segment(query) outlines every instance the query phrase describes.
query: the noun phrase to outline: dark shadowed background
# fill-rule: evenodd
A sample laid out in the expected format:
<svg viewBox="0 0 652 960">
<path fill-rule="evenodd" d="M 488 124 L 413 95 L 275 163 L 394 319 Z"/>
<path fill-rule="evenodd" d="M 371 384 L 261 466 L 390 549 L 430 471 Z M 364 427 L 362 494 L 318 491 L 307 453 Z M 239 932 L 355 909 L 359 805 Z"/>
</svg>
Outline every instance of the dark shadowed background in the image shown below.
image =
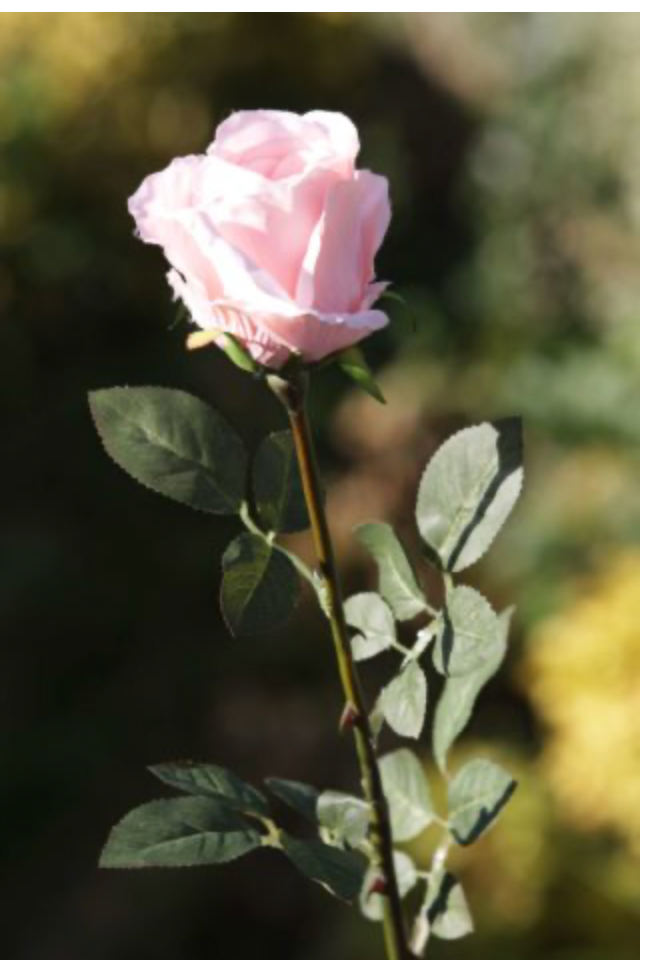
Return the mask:
<svg viewBox="0 0 652 960">
<path fill-rule="evenodd" d="M 125 202 L 144 177 L 179 155 L 204 151 L 216 124 L 236 108 L 342 109 L 362 131 L 362 164 L 389 176 L 395 216 L 377 267 L 411 305 L 388 304 L 393 324 L 368 343 L 368 354 L 390 403 L 383 409 L 331 371 L 324 374 L 313 397 L 348 590 L 373 586 L 373 567 L 351 544 L 350 527 L 363 519 L 389 519 L 414 544 L 413 501 L 420 471 L 442 437 L 463 424 L 517 411 L 527 420 L 527 491 L 504 535 L 472 577 L 498 607 L 515 600 L 518 608 L 509 663 L 488 689 L 453 761 L 476 749 L 502 759 L 522 781 L 500 826 L 458 862 L 479 930 L 475 938 L 431 948 L 440 958 L 618 960 L 637 956 L 638 786 L 638 14 L 102 14 L 0 14 L 0 411 L 3 497 L 0 501 L 1 751 L 3 955 L 16 960 L 214 960 L 218 957 L 318 960 L 381 957 L 380 932 L 303 880 L 281 858 L 264 851 L 228 867 L 185 872 L 99 873 L 95 863 L 109 829 L 129 808 L 163 793 L 145 770 L 147 763 L 181 757 L 213 759 L 257 781 L 269 773 L 342 789 L 356 786 L 351 747 L 334 732 L 341 704 L 326 629 L 307 599 L 287 631 L 236 643 L 226 635 L 216 608 L 222 549 L 237 526 L 196 514 L 141 489 L 109 462 L 94 433 L 85 399 L 88 389 L 127 383 L 184 387 L 219 406 L 253 444 L 284 418 L 265 391 L 211 350 L 186 354 L 158 252 L 135 241 Z M 426 841 L 414 853 L 427 862 Z"/>
</svg>

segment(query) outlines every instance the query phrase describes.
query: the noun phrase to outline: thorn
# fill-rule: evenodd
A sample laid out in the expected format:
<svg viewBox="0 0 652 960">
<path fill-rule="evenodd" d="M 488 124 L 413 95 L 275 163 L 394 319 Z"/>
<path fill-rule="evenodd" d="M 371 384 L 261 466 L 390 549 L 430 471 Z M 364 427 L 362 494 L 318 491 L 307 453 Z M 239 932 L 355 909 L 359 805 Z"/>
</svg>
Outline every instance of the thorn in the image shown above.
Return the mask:
<svg viewBox="0 0 652 960">
<path fill-rule="evenodd" d="M 340 732 L 348 731 L 358 724 L 360 717 L 356 707 L 351 702 L 347 702 L 343 710 L 339 723 Z"/>
<path fill-rule="evenodd" d="M 388 886 L 386 878 L 383 874 L 378 874 L 369 888 L 368 895 L 376 894 L 385 895 L 387 892 Z"/>
</svg>

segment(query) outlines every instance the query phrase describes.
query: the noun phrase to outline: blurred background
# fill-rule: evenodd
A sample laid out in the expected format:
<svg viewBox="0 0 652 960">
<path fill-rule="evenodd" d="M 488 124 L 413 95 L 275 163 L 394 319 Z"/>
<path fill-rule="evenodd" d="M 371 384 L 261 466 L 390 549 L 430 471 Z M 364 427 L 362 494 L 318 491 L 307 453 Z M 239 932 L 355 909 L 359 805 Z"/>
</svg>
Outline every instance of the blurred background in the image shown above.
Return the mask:
<svg viewBox="0 0 652 960">
<path fill-rule="evenodd" d="M 350 527 L 364 519 L 390 519 L 415 548 L 413 505 L 420 470 L 443 437 L 464 424 L 518 411 L 526 418 L 527 492 L 494 549 L 471 576 L 497 607 L 517 602 L 509 664 L 487 689 L 453 762 L 478 751 L 501 760 L 520 778 L 521 787 L 497 829 L 457 862 L 479 928 L 476 937 L 431 948 L 441 958 L 612 960 L 638 957 L 638 36 L 638 14 L 112 14 L 4 14 L 0 15 L 0 402 L 2 461 L 0 615 L 3 661 L 0 673 L 3 955 L 18 960 L 208 960 L 221 956 L 314 960 L 382 956 L 380 932 L 264 852 L 226 868 L 172 873 L 99 873 L 95 862 L 109 829 L 130 807 L 164 793 L 144 770 L 147 763 L 182 757 L 213 759 L 257 781 L 269 773 L 347 790 L 356 784 L 351 750 L 333 733 L 340 701 L 326 630 L 307 599 L 287 631 L 236 643 L 227 637 L 216 608 L 221 555 L 237 525 L 195 514 L 139 488 L 107 460 L 92 429 L 85 393 L 101 386 L 150 383 L 186 388 L 219 406 L 254 445 L 284 417 L 264 391 L 213 351 L 186 354 L 158 252 L 135 241 L 125 202 L 144 177 L 179 155 L 204 151 L 218 122 L 239 108 L 332 109 L 348 113 L 362 131 L 362 164 L 390 177 L 395 216 L 377 268 L 410 305 L 388 304 L 393 324 L 368 343 L 368 355 L 390 404 L 383 409 L 331 371 L 322 375 L 313 397 L 348 591 L 374 587 L 373 566 L 352 546 Z M 414 852 L 427 861 L 426 839 Z M 382 677 L 367 669 L 370 688 Z"/>
</svg>

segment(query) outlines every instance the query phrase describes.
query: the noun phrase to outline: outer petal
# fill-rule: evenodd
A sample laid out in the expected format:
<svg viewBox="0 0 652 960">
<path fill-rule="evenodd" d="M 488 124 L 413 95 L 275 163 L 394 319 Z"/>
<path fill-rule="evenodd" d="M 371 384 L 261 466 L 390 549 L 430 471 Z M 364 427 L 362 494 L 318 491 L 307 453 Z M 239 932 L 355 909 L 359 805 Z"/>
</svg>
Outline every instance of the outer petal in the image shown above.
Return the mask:
<svg viewBox="0 0 652 960">
<path fill-rule="evenodd" d="M 361 222 L 361 209 L 362 195 L 360 185 L 356 180 L 339 182 L 331 189 L 328 195 L 323 216 L 308 248 L 308 257 L 304 262 L 298 289 L 302 300 L 320 312 L 329 313 L 348 313 L 357 311 L 361 301 L 364 278 L 361 272 L 360 254 L 362 245 Z"/>
<path fill-rule="evenodd" d="M 380 310 L 367 310 L 354 314 L 330 314 L 313 312 L 290 318 L 285 316 L 271 315 L 262 316 L 258 318 L 270 334 L 286 344 L 295 353 L 299 353 L 306 362 L 315 363 L 333 353 L 347 348 L 364 339 L 372 333 L 386 326 L 389 322 L 387 316 Z"/>
<path fill-rule="evenodd" d="M 361 240 L 362 244 L 360 254 L 361 265 L 365 276 L 365 283 L 369 283 L 374 278 L 374 260 L 387 231 L 391 217 L 391 209 L 389 201 L 389 186 L 386 178 L 366 170 L 358 171 L 357 180 L 361 189 Z"/>
<path fill-rule="evenodd" d="M 211 286 L 212 266 L 187 229 L 188 211 L 193 209 L 198 200 L 198 190 L 204 158 L 195 156 L 175 159 L 167 168 L 146 178 L 138 190 L 128 201 L 128 208 L 136 223 L 138 236 L 145 242 L 161 246 L 169 262 L 186 275 L 201 277 L 204 283 Z M 219 295 L 219 290 L 214 288 L 213 295 Z"/>
</svg>

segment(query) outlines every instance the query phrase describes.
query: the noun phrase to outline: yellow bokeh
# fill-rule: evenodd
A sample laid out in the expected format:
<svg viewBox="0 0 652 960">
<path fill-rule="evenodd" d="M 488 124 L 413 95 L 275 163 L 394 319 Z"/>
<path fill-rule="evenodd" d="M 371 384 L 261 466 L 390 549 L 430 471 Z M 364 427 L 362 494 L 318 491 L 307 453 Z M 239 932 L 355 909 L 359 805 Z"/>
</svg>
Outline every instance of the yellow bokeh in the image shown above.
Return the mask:
<svg viewBox="0 0 652 960">
<path fill-rule="evenodd" d="M 575 604 L 537 627 L 531 637 L 523 673 L 529 694 L 549 731 L 541 762 L 546 776 L 559 803 L 560 814 L 581 830 L 607 829 L 624 840 L 633 852 L 638 849 L 639 829 L 639 628 L 640 572 L 638 552 L 626 552 L 618 556 L 588 582 Z"/>
</svg>

